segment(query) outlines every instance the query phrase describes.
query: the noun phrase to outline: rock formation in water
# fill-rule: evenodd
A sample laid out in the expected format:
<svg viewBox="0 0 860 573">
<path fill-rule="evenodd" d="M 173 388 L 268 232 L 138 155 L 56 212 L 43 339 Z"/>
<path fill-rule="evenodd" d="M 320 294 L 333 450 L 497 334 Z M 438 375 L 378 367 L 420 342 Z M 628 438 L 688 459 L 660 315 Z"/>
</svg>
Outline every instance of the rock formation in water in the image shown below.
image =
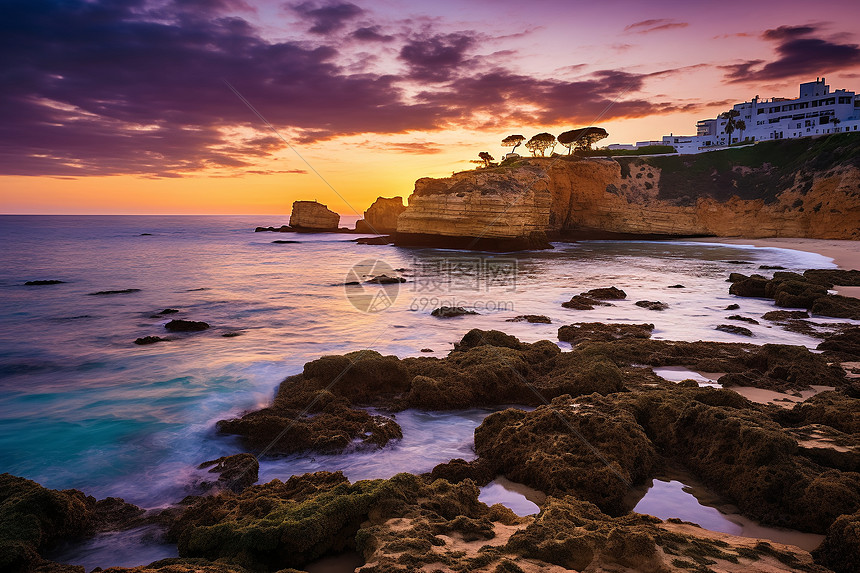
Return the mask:
<svg viewBox="0 0 860 573">
<path fill-rule="evenodd" d="M 332 231 L 338 230 L 340 215 L 330 210 L 324 205 L 315 201 L 294 201 L 289 223 L 290 227 L 297 230 Z"/>
<path fill-rule="evenodd" d="M 398 196 L 390 198 L 379 197 L 364 213 L 364 218 L 357 221 L 355 228 L 356 232 L 367 233 L 395 233 L 397 226 L 398 216 L 407 208 L 403 203 L 402 197 Z"/>
<path fill-rule="evenodd" d="M 32 481 L 4 473 L 0 477 L 0 571 L 11 573 L 24 573 L 44 567 L 46 571 L 83 573 L 83 567 L 64 566 L 49 562 L 42 557 L 43 553 L 62 541 L 81 539 L 101 531 L 117 530 L 141 524 L 145 511 L 120 499 L 111 497 L 99 500 L 73 489 L 60 491 L 47 489 Z"/>
<path fill-rule="evenodd" d="M 786 237 L 860 239 L 860 134 L 839 134 L 825 138 L 766 142 L 751 147 L 684 156 L 593 158 L 561 157 L 524 159 L 503 167 L 462 172 L 443 179 L 418 179 L 407 210 L 399 217 L 397 243 L 407 245 L 451 242 L 451 237 L 480 238 L 491 248 L 494 241 L 520 241 L 544 232 L 554 236 L 577 238 L 711 236 Z"/>
</svg>

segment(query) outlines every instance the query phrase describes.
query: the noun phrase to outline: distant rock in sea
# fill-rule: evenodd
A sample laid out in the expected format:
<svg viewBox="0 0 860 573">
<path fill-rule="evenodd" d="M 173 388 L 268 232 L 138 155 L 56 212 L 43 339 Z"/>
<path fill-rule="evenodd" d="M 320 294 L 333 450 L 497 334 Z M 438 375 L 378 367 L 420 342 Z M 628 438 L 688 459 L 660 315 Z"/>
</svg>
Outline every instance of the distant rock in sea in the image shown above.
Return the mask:
<svg viewBox="0 0 860 573">
<path fill-rule="evenodd" d="M 523 322 L 543 324 L 551 324 L 552 322 L 550 318 L 546 316 L 542 315 L 520 315 L 510 319 L 506 319 L 506 322 Z"/>
<path fill-rule="evenodd" d="M 141 289 L 135 288 L 129 288 L 131 289 L 112 290 L 100 291 L 89 293 L 87 295 L 96 296 L 114 295 L 121 294 L 128 294 L 142 291 Z"/>
<path fill-rule="evenodd" d="M 469 315 L 475 315 L 480 314 L 475 311 L 463 308 L 464 307 L 454 307 L 442 306 L 432 311 L 431 315 L 438 318 L 448 318 Z"/>
<path fill-rule="evenodd" d="M 714 329 L 716 330 L 732 334 L 740 335 L 750 337 L 754 336 L 753 335 L 752 331 L 744 327 L 733 325 L 720 324 Z"/>
<path fill-rule="evenodd" d="M 34 280 L 28 281 L 23 284 L 26 286 L 43 286 L 50 285 L 63 284 L 67 281 L 58 280 L 54 279 L 50 279 L 48 280 Z"/>
<path fill-rule="evenodd" d="M 165 329 L 172 332 L 191 332 L 202 331 L 211 327 L 208 323 L 200 321 L 193 321 L 187 320 L 175 319 L 165 324 Z"/>
<path fill-rule="evenodd" d="M 134 342 L 134 344 L 139 345 L 148 345 L 163 341 L 168 341 L 171 339 L 155 336 L 148 336 L 144 337 L 137 338 Z"/>
<path fill-rule="evenodd" d="M 370 207 L 364 211 L 364 218 L 357 221 L 355 227 L 355 231 L 361 233 L 390 234 L 396 232 L 398 217 L 407 208 L 403 203 L 402 197 L 397 196 L 390 198 L 378 197 Z"/>
<path fill-rule="evenodd" d="M 634 303 L 636 306 L 648 309 L 648 310 L 661 311 L 668 309 L 669 305 L 660 301 L 652 301 L 642 300 Z"/>
<path fill-rule="evenodd" d="M 292 206 L 292 210 L 290 218 L 289 226 L 298 231 L 339 231 L 339 227 L 340 215 L 330 210 L 324 205 L 316 201 L 295 201 Z"/>
</svg>

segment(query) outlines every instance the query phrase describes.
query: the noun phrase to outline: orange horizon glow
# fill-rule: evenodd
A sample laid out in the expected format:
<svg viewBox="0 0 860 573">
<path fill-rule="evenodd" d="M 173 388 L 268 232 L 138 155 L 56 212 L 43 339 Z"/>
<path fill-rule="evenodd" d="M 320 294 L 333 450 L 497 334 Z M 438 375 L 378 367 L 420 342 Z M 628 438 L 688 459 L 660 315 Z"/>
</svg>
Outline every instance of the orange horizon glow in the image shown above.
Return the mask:
<svg viewBox="0 0 860 573">
<path fill-rule="evenodd" d="M 838 0 L 788 7 L 773 0 L 750 3 L 728 0 L 717 5 L 658 0 L 647 5 L 629 0 L 607 0 L 599 6 L 548 0 L 537 0 L 528 10 L 512 0 L 479 0 L 466 4 L 445 0 L 421 8 L 367 0 L 335 19 L 321 21 L 278 2 L 218 3 L 189 15 L 181 3 L 165 0 L 166 9 L 184 15 L 176 20 L 210 40 L 196 43 L 194 34 L 175 34 L 179 54 L 149 56 L 154 50 L 139 51 L 126 87 L 111 77 L 129 65 L 100 44 L 106 56 L 90 60 L 89 38 L 71 37 L 69 49 L 87 61 L 65 60 L 47 48 L 43 60 L 20 58 L 24 80 L 6 100 L 8 120 L 0 125 L 0 214 L 289 215 L 294 200 L 317 200 L 342 215 L 360 215 L 378 197 L 409 196 L 420 177 L 443 177 L 475 167 L 470 161 L 486 150 L 497 159 L 510 150 L 499 143 L 509 134 L 557 133 L 586 125 L 602 126 L 611 134 L 597 146 L 695 134 L 695 123 L 754 96 L 796 98 L 799 83 L 825 75 L 832 88 L 860 91 L 860 34 L 851 23 L 860 20 L 860 4 Z M 268 56 L 274 46 L 286 55 L 274 65 L 257 56 L 236 62 L 227 46 L 235 41 Z M 21 19 L 37 23 L 21 37 L 57 35 L 42 16 L 23 4 Z M 290 144 L 283 142 L 216 76 L 222 72 Z M 145 12 L 127 12 L 110 24 L 127 35 L 139 31 L 125 26 Z M 74 6 L 77 16 L 105 0 L 68 0 L 53 7 Z M 162 19 L 146 23 L 181 32 L 180 24 Z M 210 75 L 196 78 L 198 62 L 208 62 Z M 221 23 L 224 15 L 244 24 L 228 28 Z M 149 74 L 166 85 L 136 79 L 136 74 Z M 88 24 L 64 22 L 63 33 Z M 139 49 L 140 41 L 121 45 L 128 50 Z M 119 31 L 104 41 L 123 42 Z M 314 85 L 293 89 L 303 78 Z M 269 75 L 242 75 L 245 68 Z M 821 21 L 824 7 L 834 20 Z M 171 71 L 172 59 L 184 63 Z"/>
</svg>

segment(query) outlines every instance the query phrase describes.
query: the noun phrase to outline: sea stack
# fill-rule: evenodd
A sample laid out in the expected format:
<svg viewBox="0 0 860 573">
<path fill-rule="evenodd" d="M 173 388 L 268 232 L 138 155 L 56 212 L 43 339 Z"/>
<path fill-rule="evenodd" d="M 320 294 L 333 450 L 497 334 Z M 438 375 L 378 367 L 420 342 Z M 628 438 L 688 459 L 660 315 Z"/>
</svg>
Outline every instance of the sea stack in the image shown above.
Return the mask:
<svg viewBox="0 0 860 573">
<path fill-rule="evenodd" d="M 327 206 L 315 201 L 295 201 L 292 206 L 292 210 L 289 225 L 292 229 L 308 231 L 337 231 L 339 225 L 340 215 L 328 209 Z"/>
<path fill-rule="evenodd" d="M 362 233 L 392 233 L 396 232 L 398 217 L 407 208 L 403 203 L 403 197 L 397 196 L 392 198 L 378 197 L 374 202 L 364 213 L 364 219 L 357 220 L 355 230 Z"/>
</svg>

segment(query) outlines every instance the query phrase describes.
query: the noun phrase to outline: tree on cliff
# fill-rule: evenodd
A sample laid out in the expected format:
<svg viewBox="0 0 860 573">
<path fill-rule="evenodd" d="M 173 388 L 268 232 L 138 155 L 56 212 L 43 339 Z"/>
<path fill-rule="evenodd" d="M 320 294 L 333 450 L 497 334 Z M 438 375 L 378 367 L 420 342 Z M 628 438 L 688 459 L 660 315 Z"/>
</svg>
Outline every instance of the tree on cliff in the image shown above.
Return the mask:
<svg viewBox="0 0 860 573">
<path fill-rule="evenodd" d="M 530 150 L 535 157 L 539 151 L 541 156 L 545 156 L 545 151 L 550 148 L 556 146 L 556 138 L 551 134 L 544 132 L 532 137 L 529 141 L 525 143 L 526 148 Z"/>
<path fill-rule="evenodd" d="M 508 136 L 502 140 L 501 144 L 506 147 L 509 146 L 513 146 L 510 153 L 514 153 L 516 148 L 523 142 L 525 141 L 525 136 L 516 134 Z"/>
<path fill-rule="evenodd" d="M 478 154 L 480 161 L 484 167 L 489 167 L 494 160 L 494 158 L 487 152 L 483 151 Z"/>
<path fill-rule="evenodd" d="M 591 126 L 589 127 L 576 129 L 564 132 L 558 136 L 558 142 L 568 148 L 568 154 L 576 150 L 590 150 L 592 145 L 598 141 L 608 137 L 608 132 L 603 128 Z"/>
</svg>

